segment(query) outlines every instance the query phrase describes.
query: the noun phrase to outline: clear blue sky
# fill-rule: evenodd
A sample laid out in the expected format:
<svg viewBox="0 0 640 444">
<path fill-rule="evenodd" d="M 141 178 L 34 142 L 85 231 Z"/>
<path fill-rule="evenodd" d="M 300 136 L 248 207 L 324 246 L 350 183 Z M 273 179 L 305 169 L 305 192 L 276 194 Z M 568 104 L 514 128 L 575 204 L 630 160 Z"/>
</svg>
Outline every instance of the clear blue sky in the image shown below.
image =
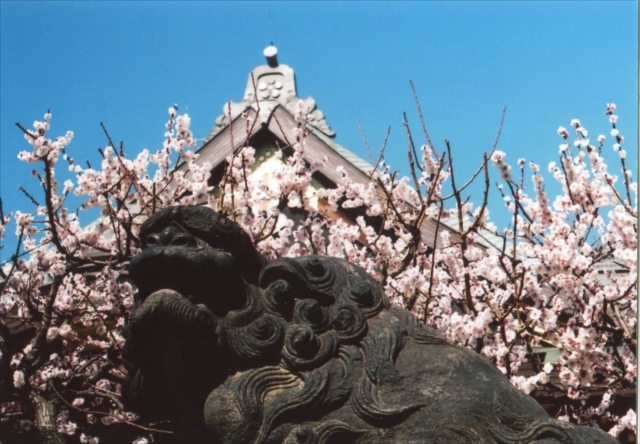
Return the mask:
<svg viewBox="0 0 640 444">
<path fill-rule="evenodd" d="M 74 129 L 75 138 L 69 149 L 72 158 L 100 163 L 97 148 L 107 145 L 98 122 L 104 122 L 115 140 L 123 140 L 130 157 L 145 147 L 154 150 L 161 146 L 167 107 L 177 103 L 190 114 L 195 137 L 205 137 L 226 100 L 240 101 L 250 70 L 263 63 L 262 49 L 272 41 L 279 48 L 279 61 L 295 69 L 299 97 L 313 96 L 342 145 L 367 158 L 357 125 L 361 124 L 372 147 L 380 147 L 387 125 L 393 128 L 386 159 L 393 166 L 406 171 L 406 140 L 400 123 L 406 110 L 416 134 L 421 134 L 408 81 L 414 80 L 432 139 L 442 150 L 445 137 L 452 142 L 461 179 L 475 168 L 493 143 L 503 106 L 508 110 L 499 147 L 513 164 L 521 157 L 546 165 L 557 158 L 559 140 L 555 130 L 578 117 L 594 139 L 601 133 L 609 136 L 610 127 L 604 115 L 605 103 L 616 102 L 630 164 L 637 164 L 638 44 L 638 5 L 636 1 L 510 2 L 232 2 L 1 2 L 1 89 L 0 190 L 5 212 L 30 209 L 30 202 L 16 190 L 20 183 L 37 193 L 36 182 L 28 175 L 32 167 L 18 162 L 15 155 L 27 146 L 14 122 L 19 121 L 28 126 L 51 108 L 53 137 Z M 611 170 L 620 170 L 612 156 Z M 0 253 L 5 261 L 10 253 L 5 249 Z M 497 225 L 504 221 L 496 210 Z"/>
</svg>

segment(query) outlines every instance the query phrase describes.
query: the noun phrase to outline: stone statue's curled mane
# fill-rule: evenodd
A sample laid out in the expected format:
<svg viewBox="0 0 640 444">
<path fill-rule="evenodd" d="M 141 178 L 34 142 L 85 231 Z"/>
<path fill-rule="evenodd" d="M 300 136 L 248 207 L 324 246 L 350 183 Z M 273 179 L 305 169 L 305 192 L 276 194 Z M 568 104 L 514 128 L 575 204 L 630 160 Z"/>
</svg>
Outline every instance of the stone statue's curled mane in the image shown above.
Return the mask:
<svg viewBox="0 0 640 444">
<path fill-rule="evenodd" d="M 398 307 L 390 306 L 381 286 L 362 269 L 341 259 L 319 256 L 267 260 L 255 250 L 248 235 L 236 224 L 205 207 L 172 207 L 155 214 L 143 224 L 141 235 L 146 249 L 131 262 L 131 275 L 140 290 L 127 328 L 126 357 L 132 377 L 125 392 L 128 404 L 144 413 L 173 417 L 184 439 L 223 442 L 277 442 L 300 443 L 350 442 L 489 442 L 574 442 L 578 435 L 602 443 L 583 430 L 549 418 L 536 403 L 515 389 L 483 358 L 449 343 L 438 331 L 422 325 L 414 315 Z M 473 384 L 486 384 L 485 388 L 473 388 L 470 394 L 454 393 L 449 400 L 443 392 L 464 383 Z"/>
</svg>

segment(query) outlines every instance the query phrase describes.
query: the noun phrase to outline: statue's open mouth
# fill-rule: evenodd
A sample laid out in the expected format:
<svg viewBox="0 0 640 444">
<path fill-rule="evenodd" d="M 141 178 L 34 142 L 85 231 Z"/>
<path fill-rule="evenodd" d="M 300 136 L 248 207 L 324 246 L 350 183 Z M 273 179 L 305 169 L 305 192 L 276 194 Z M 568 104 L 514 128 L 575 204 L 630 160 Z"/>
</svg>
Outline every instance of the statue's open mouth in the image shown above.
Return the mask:
<svg viewBox="0 0 640 444">
<path fill-rule="evenodd" d="M 162 397 L 171 401 L 168 412 L 171 416 L 201 409 L 204 396 L 213 381 L 212 373 L 215 373 L 217 345 L 216 332 L 217 321 L 215 316 L 206 306 L 194 304 L 174 290 L 164 289 L 150 294 L 132 313 L 127 326 L 127 344 L 124 352 L 125 358 L 133 367 L 131 371 L 130 398 L 140 398 L 149 397 L 145 387 L 163 387 Z"/>
<path fill-rule="evenodd" d="M 206 356 L 214 354 L 216 342 L 216 317 L 206 306 L 194 304 L 175 291 L 167 289 L 163 289 L 155 292 L 146 298 L 132 313 L 127 326 L 128 343 L 125 352 L 125 358 L 132 361 L 135 366 L 148 369 L 160 377 L 161 370 L 157 361 L 159 356 L 166 353 L 169 348 L 176 348 L 171 350 L 172 358 L 178 362 L 191 361 L 195 359 L 191 354 L 206 360 Z"/>
<path fill-rule="evenodd" d="M 235 270 L 235 260 L 225 250 L 209 248 L 190 248 L 175 246 L 148 247 L 141 253 L 131 260 L 129 272 L 131 277 L 138 288 L 138 295 L 139 303 L 144 301 L 154 293 L 166 289 L 175 291 L 183 298 L 197 305 L 204 305 L 210 308 L 217 316 L 223 316 L 230 310 L 241 308 L 247 303 L 244 294 L 244 283 L 241 276 Z"/>
</svg>

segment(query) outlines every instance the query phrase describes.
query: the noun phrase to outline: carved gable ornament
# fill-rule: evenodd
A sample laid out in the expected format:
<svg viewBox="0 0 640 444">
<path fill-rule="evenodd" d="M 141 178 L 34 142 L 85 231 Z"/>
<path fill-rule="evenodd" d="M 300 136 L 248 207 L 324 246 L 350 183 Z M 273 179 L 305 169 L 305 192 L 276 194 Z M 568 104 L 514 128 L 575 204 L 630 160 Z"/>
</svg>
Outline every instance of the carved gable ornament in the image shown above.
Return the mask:
<svg viewBox="0 0 640 444">
<path fill-rule="evenodd" d="M 256 67 L 249 76 L 242 103 L 230 102 L 223 106 L 223 113 L 215 121 L 215 125 L 205 139 L 205 143 L 229 125 L 230 121 L 234 120 L 249 108 L 257 110 L 256 100 L 259 104 L 261 121 L 267 123 L 276 106 L 280 105 L 293 115 L 297 113 L 297 103 L 301 100 L 297 95 L 294 70 L 290 67 L 277 62 L 277 49 L 272 45 L 263 50 L 269 64 Z M 327 124 L 323 112 L 317 109 L 315 101 L 311 96 L 303 100 L 304 106 L 309 118 L 308 124 L 329 137 L 334 137 L 335 133 Z"/>
</svg>

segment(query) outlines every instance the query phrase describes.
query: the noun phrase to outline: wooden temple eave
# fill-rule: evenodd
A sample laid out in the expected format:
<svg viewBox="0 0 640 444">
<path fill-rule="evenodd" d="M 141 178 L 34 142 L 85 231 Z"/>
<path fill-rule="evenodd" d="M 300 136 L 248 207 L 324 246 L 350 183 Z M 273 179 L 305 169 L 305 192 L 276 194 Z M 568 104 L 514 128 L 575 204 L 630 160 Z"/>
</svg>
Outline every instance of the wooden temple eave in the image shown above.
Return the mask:
<svg viewBox="0 0 640 444">
<path fill-rule="evenodd" d="M 325 156 L 327 160 L 325 165 L 318 171 L 335 184 L 341 183 L 341 174 L 336 170 L 339 166 L 343 167 L 345 172 L 355 181 L 359 183 L 368 183 L 370 179 L 368 174 L 359 169 L 324 142 L 318 135 L 318 131 L 311 126 L 307 125 L 308 134 L 305 140 L 305 145 L 303 154 L 303 158 L 309 163 L 322 162 Z M 267 126 L 268 130 L 277 137 L 284 140 L 291 140 L 291 136 L 286 136 L 293 134 L 293 130 L 298 127 L 298 123 L 290 113 L 282 107 L 276 107 L 273 111 L 269 119 Z"/>
<path fill-rule="evenodd" d="M 234 154 L 247 143 L 248 139 L 259 131 L 262 127 L 261 122 L 256 121 L 257 113 L 254 109 L 249 107 L 244 114 L 237 117 L 230 124 L 194 152 L 199 156 L 196 161 L 199 165 L 208 161 L 212 169 L 222 163 L 229 155 Z M 187 170 L 187 163 L 181 161 L 176 167 L 176 171 L 183 171 Z M 185 177 L 189 179 L 191 172 L 187 171 Z"/>
<path fill-rule="evenodd" d="M 292 143 L 293 131 L 299 124 L 287 109 L 272 102 L 247 107 L 245 111 L 196 151 L 198 165 L 208 161 L 212 169 L 220 165 L 231 154 L 248 145 L 251 138 L 264 128 L 277 139 L 285 143 Z M 326 157 L 325 165 L 317 171 L 334 185 L 341 183 L 342 175 L 338 170 L 339 165 L 355 183 L 367 184 L 371 181 L 370 172 L 363 170 L 371 165 L 329 139 L 308 123 L 303 157 L 309 164 L 317 162 L 322 163 Z M 421 237 L 428 246 L 433 247 L 435 239 L 436 248 L 442 248 L 440 234 L 445 230 L 449 232 L 452 242 L 459 241 L 459 233 L 445 224 L 426 218 L 420 227 Z M 178 171 L 187 169 L 187 164 L 183 162 L 176 167 Z M 356 159 L 346 159 L 347 154 Z M 190 177 L 190 172 L 186 171 L 186 177 Z"/>
</svg>

